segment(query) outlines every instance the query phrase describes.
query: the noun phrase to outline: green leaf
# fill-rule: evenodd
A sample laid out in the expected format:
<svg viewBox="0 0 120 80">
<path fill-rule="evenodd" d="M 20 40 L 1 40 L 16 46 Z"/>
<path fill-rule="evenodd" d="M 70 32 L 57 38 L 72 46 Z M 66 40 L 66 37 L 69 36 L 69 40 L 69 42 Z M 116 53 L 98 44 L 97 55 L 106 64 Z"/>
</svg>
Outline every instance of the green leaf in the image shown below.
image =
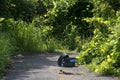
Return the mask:
<svg viewBox="0 0 120 80">
<path fill-rule="evenodd" d="M 0 22 L 1 22 L 6 19 L 4 18 L 0 18 Z"/>
</svg>

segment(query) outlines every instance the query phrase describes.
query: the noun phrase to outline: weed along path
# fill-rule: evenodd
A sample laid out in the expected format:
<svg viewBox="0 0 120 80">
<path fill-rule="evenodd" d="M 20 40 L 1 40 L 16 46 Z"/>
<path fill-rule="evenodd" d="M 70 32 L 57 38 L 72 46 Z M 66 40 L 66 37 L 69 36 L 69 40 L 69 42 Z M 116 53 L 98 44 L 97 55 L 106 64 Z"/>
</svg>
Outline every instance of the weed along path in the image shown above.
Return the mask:
<svg viewBox="0 0 120 80">
<path fill-rule="evenodd" d="M 97 75 L 93 73 L 88 71 L 86 67 L 82 66 L 76 67 L 58 67 L 57 64 L 57 60 L 59 56 L 60 55 L 33 55 L 29 56 L 24 56 L 16 57 L 14 60 L 13 66 L 14 66 L 12 70 L 11 69 L 7 75 L 6 74 L 5 80 L 118 80 L 118 79 L 114 77 L 98 76 Z M 62 70 L 69 73 L 73 73 L 71 74 L 59 74 L 59 70 Z M 78 74 L 73 74 L 75 73 L 80 73 Z"/>
</svg>

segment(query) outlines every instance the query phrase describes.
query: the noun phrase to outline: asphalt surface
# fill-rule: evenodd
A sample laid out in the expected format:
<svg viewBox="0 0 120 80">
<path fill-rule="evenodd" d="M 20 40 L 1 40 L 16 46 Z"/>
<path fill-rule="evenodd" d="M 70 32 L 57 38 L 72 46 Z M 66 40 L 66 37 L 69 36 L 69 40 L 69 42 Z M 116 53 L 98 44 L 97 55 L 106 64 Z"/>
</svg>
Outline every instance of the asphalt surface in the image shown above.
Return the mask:
<svg viewBox="0 0 120 80">
<path fill-rule="evenodd" d="M 58 67 L 57 62 L 57 58 L 58 60 L 59 55 L 33 55 L 29 56 L 20 56 L 15 58 L 14 61 L 13 66 L 14 66 L 4 78 L 3 80 L 119 80 L 115 77 L 103 76 L 99 76 L 94 73 L 90 72 L 89 71 L 86 67 L 79 65 L 81 66 L 75 67 Z M 69 74 L 68 75 L 64 74 L 59 74 L 59 71 L 60 69 L 66 72 L 73 73 L 79 73 L 79 75 Z"/>
</svg>

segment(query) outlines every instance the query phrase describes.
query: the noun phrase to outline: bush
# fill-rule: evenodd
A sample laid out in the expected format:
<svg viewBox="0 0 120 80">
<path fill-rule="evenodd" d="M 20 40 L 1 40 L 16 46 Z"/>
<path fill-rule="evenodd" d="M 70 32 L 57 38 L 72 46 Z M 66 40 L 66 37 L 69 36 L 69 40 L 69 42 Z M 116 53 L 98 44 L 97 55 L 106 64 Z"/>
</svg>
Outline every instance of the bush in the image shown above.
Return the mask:
<svg viewBox="0 0 120 80">
<path fill-rule="evenodd" d="M 75 50 L 80 51 L 81 47 L 82 41 L 79 40 L 83 40 L 80 38 L 87 37 L 87 38 L 93 35 L 93 31 L 92 30 L 93 26 L 89 26 L 89 24 L 84 20 L 82 20 L 86 17 L 91 17 L 93 16 L 92 11 L 93 6 L 92 5 L 88 0 L 83 1 L 81 0 L 72 0 L 74 1 L 68 0 L 60 0 L 56 1 L 53 1 L 53 9 L 49 10 L 47 14 L 43 17 L 45 18 L 44 22 L 46 25 L 50 25 L 53 26 L 52 35 L 62 42 L 63 45 L 67 45 L 70 51 L 71 50 Z M 79 41 L 81 42 L 78 42 Z"/>
<path fill-rule="evenodd" d="M 52 26 L 41 26 L 37 27 L 39 26 L 36 27 L 34 21 L 33 22 L 28 24 L 28 23 L 25 22 L 20 20 L 19 21 L 15 21 L 12 19 L 8 19 L 10 20 L 6 20 L 4 23 L 4 27 L 5 25 L 8 27 L 4 28 L 3 26 L 3 30 L 6 32 L 9 32 L 11 37 L 11 41 L 13 46 L 16 47 L 16 51 L 19 52 L 19 51 L 22 52 L 40 52 L 55 51 L 59 46 L 60 48 L 59 43 L 56 39 L 52 37 L 53 36 L 48 34 L 50 34 L 52 30 Z"/>
<path fill-rule="evenodd" d="M 91 41 L 88 43 L 84 45 L 83 45 L 81 54 L 78 56 L 77 56 L 79 60 L 78 64 L 86 64 L 90 67 L 92 71 L 96 72 L 102 75 L 113 75 L 120 76 L 120 67 L 119 58 L 117 57 L 120 57 L 120 37 L 119 39 L 120 33 L 120 13 L 119 8 L 115 9 L 115 5 L 118 7 L 120 6 L 118 5 L 120 1 L 116 0 L 117 1 L 107 0 L 100 0 L 96 1 L 94 0 L 90 0 L 94 5 L 94 10 L 93 8 L 94 16 L 95 17 L 83 19 L 90 23 L 90 25 L 94 26 L 95 30 L 94 31 L 94 35 Z M 111 4 L 115 2 L 116 2 L 116 4 Z"/>
<path fill-rule="evenodd" d="M 9 63 L 10 65 L 11 57 L 13 54 L 12 52 L 14 49 L 10 42 L 10 38 L 9 40 L 8 36 L 5 35 L 7 34 L 0 33 L 0 78 L 3 76 L 6 71 L 6 65 L 7 67 Z"/>
<path fill-rule="evenodd" d="M 99 21 L 94 23 L 99 27 L 95 29 L 93 38 L 92 39 L 90 42 L 82 47 L 82 54 L 81 54 L 78 56 L 79 60 L 79 64 L 85 64 L 90 65 L 88 66 L 92 69 L 91 70 L 96 72 L 102 75 L 115 75 L 120 76 L 120 67 L 119 63 L 120 51 L 120 37 L 119 39 L 120 34 L 120 30 L 119 25 L 120 27 L 119 18 L 119 17 L 115 20 L 119 20 L 118 21 L 116 21 L 113 19 L 105 21 L 101 21 L 104 19 L 99 18 Z M 107 27 L 105 31 L 104 26 L 106 26 Z M 113 27 L 111 29 L 111 25 L 115 27 Z M 97 19 L 98 18 L 94 19 L 93 17 L 94 20 L 93 21 Z M 115 23 L 114 25 L 112 24 Z M 102 26 L 101 24 L 102 22 Z"/>
</svg>

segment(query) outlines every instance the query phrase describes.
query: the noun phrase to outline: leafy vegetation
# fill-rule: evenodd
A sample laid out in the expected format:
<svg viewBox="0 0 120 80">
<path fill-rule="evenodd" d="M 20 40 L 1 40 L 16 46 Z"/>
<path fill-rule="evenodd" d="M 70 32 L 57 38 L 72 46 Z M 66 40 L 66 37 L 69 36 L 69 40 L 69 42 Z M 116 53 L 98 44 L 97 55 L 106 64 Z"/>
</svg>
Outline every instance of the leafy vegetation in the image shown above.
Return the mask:
<svg viewBox="0 0 120 80">
<path fill-rule="evenodd" d="M 2 33 L 0 35 L 0 79 L 2 75 L 3 76 L 6 71 L 5 67 L 6 68 L 7 67 L 11 60 L 11 56 L 14 55 L 12 53 L 14 50 L 14 48 L 11 44 L 9 38 L 6 34 Z"/>
<path fill-rule="evenodd" d="M 18 53 L 31 54 L 29 53 L 39 52 L 37 53 L 46 52 L 53 52 L 62 49 L 75 50 L 81 53 L 81 54 L 77 56 L 79 60 L 78 64 L 83 64 L 88 65 L 91 69 L 91 70 L 101 74 L 102 75 L 120 75 L 120 67 L 119 63 L 120 51 L 120 45 L 119 47 L 120 41 L 119 37 L 120 35 L 119 27 L 120 25 L 120 1 L 118 0 L 84 0 L 1 0 L 0 3 L 1 7 L 0 8 L 0 76 L 2 76 L 6 69 L 5 69 L 13 55 L 17 55 Z"/>
<path fill-rule="evenodd" d="M 82 39 L 86 37 L 87 38 L 91 36 L 92 36 L 92 26 L 90 27 L 88 23 L 84 20 L 83 19 L 87 17 L 92 17 L 92 13 L 91 11 L 93 7 L 91 3 L 86 0 L 85 1 L 79 0 L 62 0 L 54 2 L 54 6 L 52 10 L 48 11 L 48 12 L 45 16 L 45 22 L 46 20 L 45 24 L 53 26 L 53 30 L 52 35 L 56 37 L 58 39 L 62 41 L 64 45 L 68 45 L 68 48 L 71 50 L 73 50 L 77 48 L 77 46 L 81 45 L 82 44 L 78 44 L 78 40 L 80 40 L 82 37 Z M 79 39 L 77 40 L 75 39 Z"/>
<path fill-rule="evenodd" d="M 106 1 L 101 0 L 94 2 L 94 0 L 93 0 L 94 4 L 97 8 L 93 9 L 95 12 L 94 16 L 91 18 L 84 19 L 94 25 L 95 29 L 94 31 L 94 35 L 91 41 L 82 46 L 82 51 L 80 55 L 76 57 L 80 58 L 79 59 L 79 64 L 86 64 L 90 67 L 92 71 L 96 72 L 102 75 L 119 75 L 120 77 L 120 65 L 119 61 L 120 51 L 119 40 L 120 32 L 119 34 L 120 27 L 119 29 L 120 23 L 119 21 L 120 17 L 119 18 L 120 13 L 119 10 L 114 9 L 113 6 Z M 96 11 L 100 11 L 99 13 Z M 99 7 L 97 6 L 98 4 L 99 6 Z"/>
</svg>

